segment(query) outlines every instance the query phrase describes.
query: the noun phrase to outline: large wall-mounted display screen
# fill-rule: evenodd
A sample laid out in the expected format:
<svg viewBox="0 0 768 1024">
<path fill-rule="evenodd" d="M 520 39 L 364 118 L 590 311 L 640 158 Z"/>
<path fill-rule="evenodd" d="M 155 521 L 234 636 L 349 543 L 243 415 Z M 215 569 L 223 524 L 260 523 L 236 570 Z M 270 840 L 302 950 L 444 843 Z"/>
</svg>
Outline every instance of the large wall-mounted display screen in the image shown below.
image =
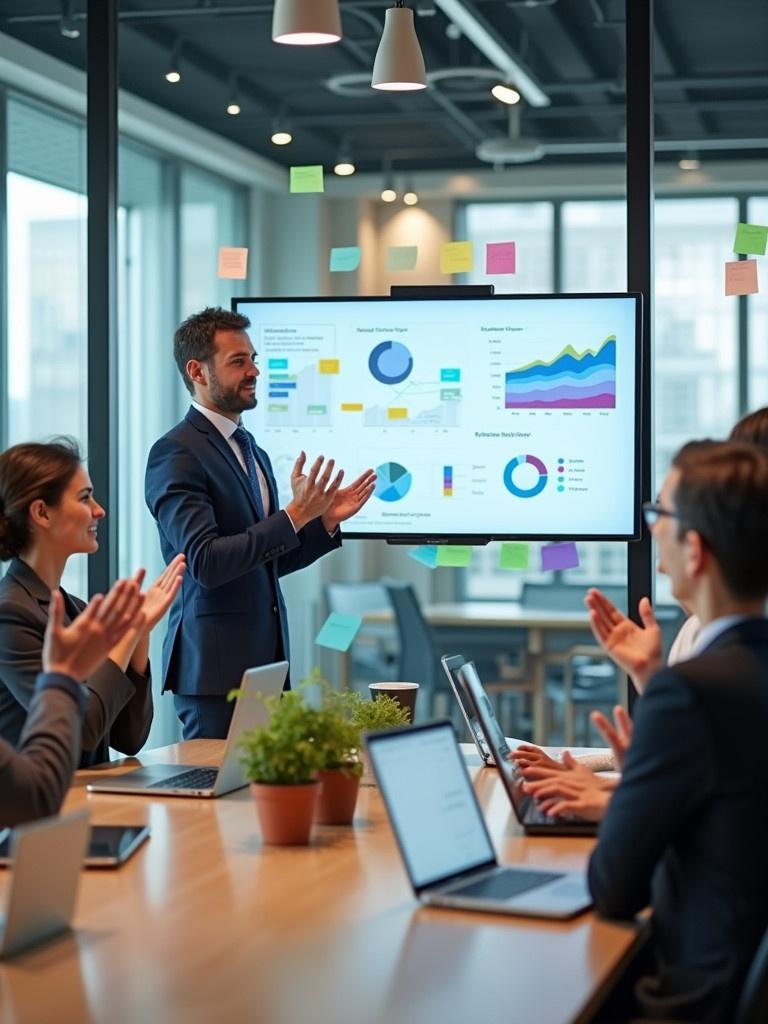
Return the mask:
<svg viewBox="0 0 768 1024">
<path fill-rule="evenodd" d="M 640 296 L 596 295 L 349 299 L 234 299 L 234 308 L 251 318 L 250 336 L 259 358 L 258 407 L 245 415 L 246 424 L 271 457 L 283 504 L 290 499 L 290 470 L 299 451 L 335 457 L 349 481 L 370 465 L 378 476 L 374 497 L 344 528 L 345 535 L 438 541 L 450 538 L 631 538 L 638 535 L 639 389 Z"/>
</svg>

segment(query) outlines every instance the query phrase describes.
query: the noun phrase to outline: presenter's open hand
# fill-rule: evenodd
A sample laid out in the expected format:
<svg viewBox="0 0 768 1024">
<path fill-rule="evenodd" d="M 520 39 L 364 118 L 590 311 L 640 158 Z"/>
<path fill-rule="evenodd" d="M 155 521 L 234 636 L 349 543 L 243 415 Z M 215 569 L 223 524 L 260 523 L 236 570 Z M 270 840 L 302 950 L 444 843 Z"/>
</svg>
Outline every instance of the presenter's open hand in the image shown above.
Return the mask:
<svg viewBox="0 0 768 1024">
<path fill-rule="evenodd" d="M 52 593 L 42 655 L 44 671 L 61 673 L 80 681 L 86 679 L 101 666 L 108 657 L 112 648 L 121 641 L 129 629 L 140 629 L 144 623 L 143 606 L 145 599 L 136 580 L 118 580 L 106 596 L 98 595 L 93 598 L 82 613 L 67 627 L 63 623 L 64 605 L 60 590 Z"/>
<path fill-rule="evenodd" d="M 329 509 L 340 488 L 344 474 L 343 470 L 339 470 L 334 477 L 335 460 L 329 459 L 326 463 L 324 457 L 319 455 L 305 475 L 306 454 L 302 451 L 297 459 L 291 474 L 291 485 L 293 498 L 285 510 L 297 530 L 301 529 L 313 519 L 323 516 Z"/>
<path fill-rule="evenodd" d="M 627 752 L 631 743 L 633 732 L 633 723 L 626 710 L 621 705 L 616 705 L 613 710 L 613 725 L 604 714 L 598 711 L 591 712 L 590 719 L 602 734 L 613 751 L 616 765 L 619 771 L 623 770 Z"/>
<path fill-rule="evenodd" d="M 376 482 L 375 472 L 371 469 L 367 469 L 354 481 L 348 486 L 337 491 L 327 511 L 322 516 L 323 525 L 329 533 L 333 533 L 340 524 L 355 515 L 365 504 L 373 494 Z"/>
<path fill-rule="evenodd" d="M 550 816 L 575 815 L 590 821 L 600 821 L 605 815 L 616 781 L 602 778 L 577 762 L 567 750 L 563 755 L 564 771 L 538 770 L 543 777 L 523 783 L 525 791 L 533 796 L 541 810 Z M 526 774 L 537 770 L 529 769 Z"/>
<path fill-rule="evenodd" d="M 616 664 L 630 676 L 638 692 L 642 693 L 649 679 L 662 665 L 662 649 L 660 628 L 655 618 L 650 601 L 646 598 L 641 599 L 638 609 L 643 626 L 639 626 L 617 609 L 615 605 L 597 589 L 589 589 L 584 602 L 588 609 L 592 631 L 598 642 Z"/>
<path fill-rule="evenodd" d="M 186 560 L 184 554 L 178 554 L 170 563 L 145 593 L 144 615 L 145 619 L 145 631 L 150 632 L 164 616 L 181 586 L 184 573 L 186 569 Z M 144 577 L 144 569 L 138 571 L 134 578 L 140 585 Z"/>
</svg>

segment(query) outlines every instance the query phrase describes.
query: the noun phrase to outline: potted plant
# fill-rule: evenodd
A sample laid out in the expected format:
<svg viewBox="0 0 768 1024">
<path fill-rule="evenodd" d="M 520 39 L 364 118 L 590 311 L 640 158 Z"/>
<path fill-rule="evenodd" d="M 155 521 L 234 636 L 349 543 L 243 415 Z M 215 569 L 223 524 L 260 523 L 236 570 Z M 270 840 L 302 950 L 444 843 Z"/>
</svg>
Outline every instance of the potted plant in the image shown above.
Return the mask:
<svg viewBox="0 0 768 1024">
<path fill-rule="evenodd" d="M 360 755 L 364 770 L 362 785 L 376 785 L 367 754 L 362 745 L 362 736 L 364 732 L 385 730 L 411 724 L 409 712 L 394 699 L 382 693 L 375 700 L 367 699 L 358 693 L 351 693 L 347 695 L 349 702 L 349 711 L 352 721 L 359 731 Z"/>
<path fill-rule="evenodd" d="M 299 845 L 308 843 L 319 789 L 318 773 L 323 767 L 325 755 L 314 739 L 320 731 L 320 712 L 309 706 L 302 693 L 294 691 L 264 699 L 271 716 L 268 725 L 244 732 L 238 741 L 246 777 L 251 783 L 251 790 L 257 807 L 264 843 L 280 845 Z"/>
</svg>

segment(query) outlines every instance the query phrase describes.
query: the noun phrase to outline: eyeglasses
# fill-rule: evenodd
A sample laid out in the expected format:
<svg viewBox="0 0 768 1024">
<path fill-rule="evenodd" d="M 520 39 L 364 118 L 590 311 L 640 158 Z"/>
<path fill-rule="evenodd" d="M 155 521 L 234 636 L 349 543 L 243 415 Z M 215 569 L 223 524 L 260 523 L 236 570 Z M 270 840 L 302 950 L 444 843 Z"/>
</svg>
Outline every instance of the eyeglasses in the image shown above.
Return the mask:
<svg viewBox="0 0 768 1024">
<path fill-rule="evenodd" d="M 657 502 L 645 502 L 642 506 L 643 515 L 648 528 L 652 530 L 662 516 L 668 516 L 674 518 L 680 518 L 679 514 L 675 511 L 666 508 Z"/>
</svg>

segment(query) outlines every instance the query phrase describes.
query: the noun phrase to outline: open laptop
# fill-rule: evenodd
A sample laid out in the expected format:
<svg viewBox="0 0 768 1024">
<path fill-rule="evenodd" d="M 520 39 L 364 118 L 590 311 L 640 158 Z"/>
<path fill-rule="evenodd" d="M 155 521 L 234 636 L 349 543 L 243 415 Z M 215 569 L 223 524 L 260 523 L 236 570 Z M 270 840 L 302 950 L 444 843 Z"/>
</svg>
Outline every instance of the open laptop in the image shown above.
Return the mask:
<svg viewBox="0 0 768 1024">
<path fill-rule="evenodd" d="M 458 670 L 464 689 L 482 729 L 486 742 L 518 820 L 527 834 L 564 835 L 597 835 L 597 824 L 574 816 L 550 816 L 541 811 L 532 797 L 523 791 L 524 780 L 516 764 L 510 757 L 510 750 L 487 694 L 481 682 L 475 666 L 472 662 L 467 662 Z"/>
<path fill-rule="evenodd" d="M 491 767 L 495 765 L 494 758 L 486 742 L 482 728 L 466 693 L 464 683 L 459 671 L 467 663 L 464 657 L 460 655 L 446 656 L 441 657 L 441 662 L 446 673 L 456 700 L 482 762 L 486 766 Z M 513 749 L 522 741 L 504 737 L 508 748 Z"/>
<path fill-rule="evenodd" d="M 585 874 L 499 866 L 494 849 L 451 723 L 442 721 L 369 734 L 366 738 L 368 753 L 414 893 L 422 903 L 435 906 L 565 919 L 591 906 Z"/>
<path fill-rule="evenodd" d="M 96 793 L 127 793 L 156 796 L 218 797 L 247 785 L 236 743 L 243 732 L 267 724 L 269 716 L 261 698 L 278 694 L 282 691 L 288 669 L 288 663 L 284 661 L 248 670 L 244 673 L 229 729 L 222 762 L 220 768 L 163 764 L 151 765 L 119 775 L 108 776 L 87 786 L 88 791 Z"/>
<path fill-rule="evenodd" d="M 16 828 L 12 834 L 11 875 L 6 892 L 4 911 L 0 920 L 0 957 L 10 956 L 67 930 L 73 915 L 83 860 L 89 836 L 89 814 L 86 809 L 62 817 L 50 818 Z"/>
</svg>

